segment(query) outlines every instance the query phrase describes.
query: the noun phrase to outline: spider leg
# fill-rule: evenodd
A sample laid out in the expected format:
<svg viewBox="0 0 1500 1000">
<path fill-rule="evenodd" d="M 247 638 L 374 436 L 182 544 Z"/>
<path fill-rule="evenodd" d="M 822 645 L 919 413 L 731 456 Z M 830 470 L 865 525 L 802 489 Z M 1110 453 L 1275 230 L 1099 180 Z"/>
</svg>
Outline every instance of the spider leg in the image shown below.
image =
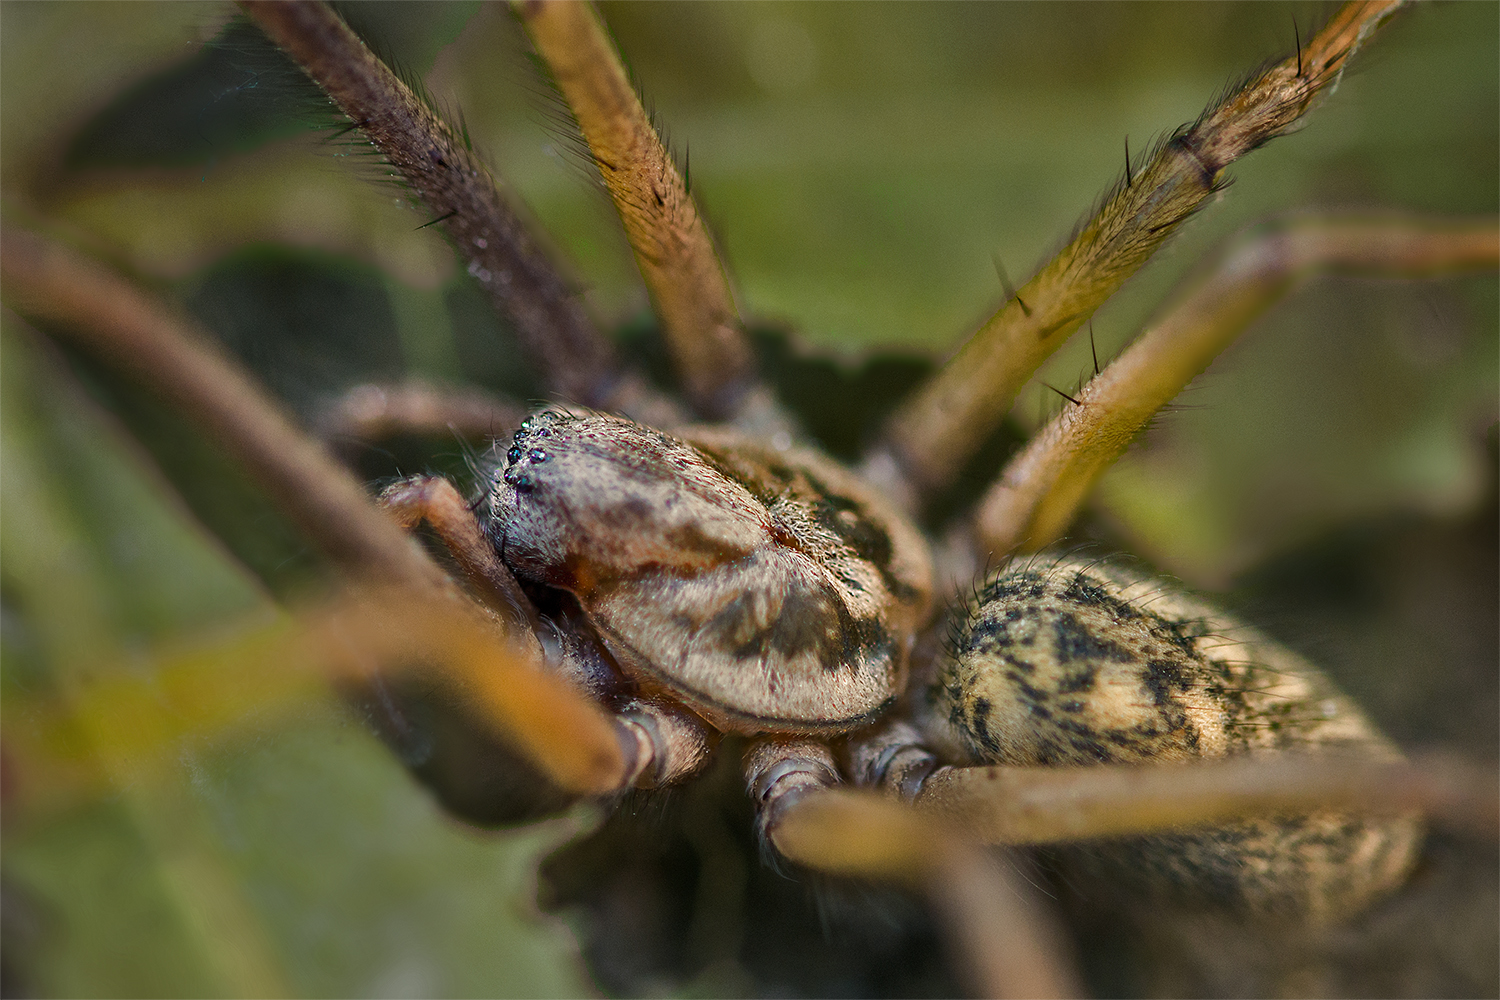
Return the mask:
<svg viewBox="0 0 1500 1000">
<path fill-rule="evenodd" d="M 1008 464 L 982 501 L 975 518 L 982 549 L 997 553 L 1038 550 L 1062 536 L 1094 483 L 1152 417 L 1265 310 L 1308 276 L 1328 272 L 1396 278 L 1427 277 L 1500 264 L 1500 234 L 1496 220 L 1374 219 L 1337 215 L 1300 217 L 1238 248 L 1167 306 L 1134 343 L 1079 391 L 1075 404 L 1064 407 Z"/>
<path fill-rule="evenodd" d="M 538 624 L 536 611 L 507 567 L 501 561 L 491 541 L 485 535 L 471 505 L 463 499 L 450 481 L 440 476 L 415 476 L 391 485 L 382 492 L 378 503 L 409 531 L 424 521 L 430 526 L 488 606 L 503 617 L 517 634 L 529 637 L 538 654 L 541 650 L 535 639 Z"/>
<path fill-rule="evenodd" d="M 989 843 L 1040 844 L 1215 825 L 1249 816 L 1331 809 L 1396 814 L 1418 811 L 1455 830 L 1492 840 L 1500 831 L 1500 805 L 1492 772 L 1445 756 L 1420 757 L 1408 763 L 1338 755 L 1287 754 L 1270 757 L 1141 765 L 1101 765 L 1073 768 L 985 766 L 940 768 L 932 773 L 914 799 L 918 808 L 948 817 Z"/>
<path fill-rule="evenodd" d="M 745 752 L 744 769 L 757 810 L 757 825 L 764 842 L 784 858 L 815 871 L 838 876 L 895 881 L 923 895 L 945 932 L 976 996 L 1043 997 L 1082 996 L 1082 990 L 1052 913 L 1007 871 L 1007 856 L 981 850 L 958 828 L 919 814 L 885 798 L 840 790 L 831 750 L 816 741 L 767 738 L 753 743 Z"/>
<path fill-rule="evenodd" d="M 452 434 L 466 440 L 487 440 L 517 426 L 527 411 L 521 405 L 479 390 L 441 387 L 416 379 L 393 383 L 367 383 L 355 386 L 334 399 L 314 421 L 317 437 L 331 443 L 356 442 L 377 442 L 402 433 L 435 436 Z"/>
<path fill-rule="evenodd" d="M 1234 160 L 1290 129 L 1323 93 L 1336 84 L 1346 60 L 1397 6 L 1397 2 L 1348 3 L 1298 54 L 1266 69 L 1159 145 L 1147 162 L 1115 186 L 1096 213 L 1071 242 L 974 334 L 942 369 L 901 406 L 886 425 L 881 441 L 866 457 L 865 473 L 914 504 L 949 484 L 1010 407 L 1018 390 L 1043 362 L 1191 216 L 1226 183 L 1223 172 Z"/>
<path fill-rule="evenodd" d="M 1407 873 L 1405 845 L 1420 834 L 1413 818 L 1420 812 L 1459 832 L 1492 840 L 1500 831 L 1494 773 L 1450 758 L 1426 757 L 1415 764 L 1332 755 L 1288 754 L 1266 758 L 1140 766 L 1046 767 L 942 767 L 930 773 L 914 796 L 915 814 L 904 812 L 891 795 L 902 783 L 888 780 L 885 792 L 809 787 L 809 776 L 795 773 L 790 792 L 764 816 L 767 839 L 785 856 L 818 869 L 846 874 L 914 877 L 934 870 L 934 843 L 1067 846 L 1090 841 L 1115 841 L 1109 852 L 1073 846 L 1068 857 L 1087 866 L 1103 863 L 1110 878 L 1122 862 L 1158 892 L 1168 883 L 1152 879 L 1168 871 L 1175 890 L 1202 904 L 1255 919 L 1261 906 L 1287 918 L 1316 922 L 1343 919 L 1398 883 Z M 1329 835 L 1361 839 L 1359 878 L 1340 870 L 1325 884 L 1316 860 Z M 1297 815 L 1310 816 L 1307 840 L 1267 853 L 1257 836 L 1298 837 Z M 763 769 L 757 791 L 779 775 Z M 757 802 L 775 799 L 762 791 Z"/>
<path fill-rule="evenodd" d="M 467 140 L 378 59 L 327 4 L 306 0 L 286 3 L 246 1 L 242 6 L 276 44 L 289 54 L 381 152 L 438 221 L 500 313 L 509 318 L 521 342 L 557 394 L 592 407 L 644 414 L 661 409 L 661 400 L 639 377 L 623 373 L 610 342 L 593 326 L 571 284 L 546 253 Z"/>
<path fill-rule="evenodd" d="M 379 672 L 426 665 L 442 674 L 476 711 L 564 788 L 583 794 L 609 794 L 641 780 L 648 784 L 673 780 L 701 764 L 709 735 L 701 723 L 649 702 L 627 705 L 618 721 L 570 682 L 539 668 L 545 658 L 528 623 L 526 600 L 480 535 L 476 521 L 450 483 L 431 479 L 397 484 L 387 501 L 408 524 L 426 518 L 451 540 L 456 556 L 501 618 L 486 621 L 462 608 L 444 574 L 388 514 L 376 509 L 350 474 L 288 420 L 274 403 L 191 322 L 93 261 L 35 234 L 6 228 L 0 255 L 0 272 L 9 302 L 166 397 L 234 454 L 351 586 L 355 598 L 313 631 L 319 653 L 312 659 L 336 679 L 359 681 Z M 308 662 L 306 649 L 288 662 Z"/>
<path fill-rule="evenodd" d="M 370 503 L 359 483 L 320 446 L 295 427 L 278 406 L 252 379 L 214 347 L 210 337 L 184 316 L 97 263 L 42 236 L 7 227 L 0 252 L 0 268 L 9 302 L 20 312 L 48 321 L 50 327 L 175 404 L 187 418 L 200 424 L 249 471 L 310 542 L 348 579 L 392 581 L 419 588 L 446 587 L 441 570 Z"/>
<path fill-rule="evenodd" d="M 755 381 L 754 360 L 727 278 L 712 237 L 681 174 L 646 113 L 595 8 L 582 3 L 538 2 L 512 5 L 574 114 L 622 222 L 686 392 L 700 416 L 723 420 L 739 414 Z"/>
</svg>

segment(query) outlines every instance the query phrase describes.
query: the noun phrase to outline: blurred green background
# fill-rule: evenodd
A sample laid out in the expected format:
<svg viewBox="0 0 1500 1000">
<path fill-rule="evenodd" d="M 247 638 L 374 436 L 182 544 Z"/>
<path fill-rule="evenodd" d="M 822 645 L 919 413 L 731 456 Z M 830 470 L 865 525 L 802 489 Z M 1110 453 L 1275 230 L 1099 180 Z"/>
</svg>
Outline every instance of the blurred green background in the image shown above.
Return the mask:
<svg viewBox="0 0 1500 1000">
<path fill-rule="evenodd" d="M 534 910 L 534 859 L 592 820 L 586 812 L 519 833 L 480 832 L 443 816 L 356 715 L 330 697 L 175 745 L 151 774 L 91 757 L 84 724 L 52 761 L 20 735 L 52 726 L 98 673 L 125 672 L 149 687 L 165 646 L 239 643 L 278 620 L 275 599 L 316 590 L 319 570 L 273 511 L 162 405 L 56 348 L 6 311 L 0 408 L 0 597 L 3 601 L 5 990 L 58 995 L 573 995 L 593 988 L 570 930 Z M 1322 4 L 640 4 L 607 4 L 604 12 L 719 236 L 747 317 L 790 329 L 849 369 L 882 352 L 941 358 L 1001 300 L 994 256 L 1020 285 L 1121 171 L 1124 142 L 1140 152 L 1262 59 L 1284 55 L 1333 10 Z M 354 382 L 409 373 L 535 396 L 503 329 L 466 285 L 441 238 L 357 144 L 337 141 L 289 72 L 235 29 L 215 47 L 233 11 L 217 4 L 0 4 L 0 193 L 7 222 L 42 226 L 114 261 L 187 306 L 304 416 Z M 1416 284 L 1322 283 L 1292 295 L 1212 368 L 1107 479 L 1089 525 L 1194 584 L 1224 590 L 1256 571 L 1286 589 L 1286 566 L 1353 526 L 1410 518 L 1434 532 L 1484 516 L 1496 490 L 1485 440 L 1496 422 L 1497 286 L 1493 276 Z M 1230 168 L 1236 184 L 1095 318 L 1101 358 L 1125 344 L 1183 273 L 1244 226 L 1277 214 L 1327 206 L 1493 214 L 1499 187 L 1500 6 L 1468 3 L 1409 9 L 1384 30 L 1305 127 Z M 647 304 L 611 210 L 505 8 L 381 2 L 350 9 L 467 129 L 561 249 L 605 328 L 641 328 Z M 1359 641 L 1428 657 L 1493 655 L 1493 601 L 1478 618 L 1446 619 L 1413 607 Z M 455 443 L 361 457 L 366 475 L 462 466 Z M 1402 733 L 1492 747 L 1488 688 L 1449 726 Z M 1478 542 L 1453 532 L 1427 556 L 1439 592 Z M 1040 377 L 1066 387 L 1090 368 L 1084 340 L 1052 360 Z M 1017 402 L 1016 427 L 1034 426 L 1057 402 L 1038 387 Z M 1428 699 L 1408 680 L 1366 697 Z M 756 982 L 728 974 L 700 988 L 750 991 Z M 1444 651 L 1442 633 L 1456 632 L 1480 651 Z"/>
</svg>

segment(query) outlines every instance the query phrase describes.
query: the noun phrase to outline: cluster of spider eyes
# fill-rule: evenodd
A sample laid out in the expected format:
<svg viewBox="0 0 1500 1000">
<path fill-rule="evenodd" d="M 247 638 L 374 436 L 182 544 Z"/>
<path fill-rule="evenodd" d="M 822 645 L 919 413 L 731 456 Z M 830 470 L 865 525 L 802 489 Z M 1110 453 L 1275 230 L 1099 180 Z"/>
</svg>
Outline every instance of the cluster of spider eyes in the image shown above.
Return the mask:
<svg viewBox="0 0 1500 1000">
<path fill-rule="evenodd" d="M 527 418 L 513 436 L 513 444 L 506 453 L 507 465 L 503 478 L 505 482 L 518 492 L 525 493 L 533 489 L 534 483 L 530 476 L 523 472 L 517 472 L 515 468 L 524 456 L 534 464 L 541 464 L 547 462 L 551 456 L 545 449 L 538 447 L 527 449 L 523 448 L 521 443 L 528 435 L 547 439 L 552 433 L 550 427 L 542 427 L 532 431 L 532 420 Z"/>
</svg>

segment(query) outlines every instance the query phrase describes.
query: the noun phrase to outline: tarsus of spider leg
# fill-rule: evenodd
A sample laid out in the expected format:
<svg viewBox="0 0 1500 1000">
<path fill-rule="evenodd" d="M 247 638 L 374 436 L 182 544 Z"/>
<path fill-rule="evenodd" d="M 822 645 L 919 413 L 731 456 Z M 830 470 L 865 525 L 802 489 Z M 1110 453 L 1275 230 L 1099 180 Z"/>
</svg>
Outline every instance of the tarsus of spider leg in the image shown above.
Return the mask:
<svg viewBox="0 0 1500 1000">
<path fill-rule="evenodd" d="M 1399 0 L 1352 0 L 1296 55 L 1265 69 L 1162 142 L 1126 185 L 1122 178 L 1078 235 L 965 343 L 948 363 L 894 413 L 864 465 L 867 473 L 913 504 L 948 485 L 1008 410 L 1017 392 L 1039 366 L 1225 182 L 1224 170 L 1239 157 L 1292 128 L 1322 94 L 1334 87 L 1348 58 L 1400 4 Z"/>
<path fill-rule="evenodd" d="M 1069 400 L 1079 405 L 1064 407 L 1007 465 L 979 505 L 975 520 L 982 545 L 992 552 L 1029 551 L 1045 547 L 1063 534 L 1099 476 L 1114 462 L 1149 420 L 1229 345 L 1251 322 L 1306 277 L 1325 272 L 1396 278 L 1418 278 L 1500 266 L 1500 219 L 1467 220 L 1316 215 L 1296 218 L 1229 253 L 1209 274 L 1193 283 L 1119 356 Z"/>
<path fill-rule="evenodd" d="M 1005 859 L 980 850 L 964 832 L 936 818 L 921 815 L 891 798 L 834 787 L 838 780 L 831 752 L 822 744 L 802 739 L 763 738 L 746 749 L 744 768 L 762 837 L 780 858 L 825 874 L 900 883 L 925 897 L 954 948 L 956 961 L 977 996 L 1038 997 L 1082 996 L 1082 988 L 1051 914 L 1005 871 Z"/>
<path fill-rule="evenodd" d="M 754 360 L 727 278 L 712 237 L 682 177 L 648 117 L 595 8 L 585 3 L 518 0 L 513 5 L 574 115 L 622 221 L 687 396 L 701 415 L 719 420 L 732 417 L 755 377 Z"/>
<path fill-rule="evenodd" d="M 313 0 L 246 0 L 241 5 L 275 43 L 287 52 L 395 168 L 456 246 L 469 271 L 516 330 L 519 339 L 555 391 L 566 398 L 599 408 L 621 408 L 621 395 L 639 392 L 637 385 L 626 388 L 611 344 L 598 332 L 569 285 L 500 188 L 495 177 L 463 139 L 382 62 L 327 4 Z"/>
<path fill-rule="evenodd" d="M 1493 840 L 1500 832 L 1500 800 L 1493 772 L 1445 755 L 1414 755 L 1411 761 L 1374 761 L 1327 753 L 1151 765 L 1102 765 L 1084 768 L 1020 767 L 946 767 L 928 776 L 916 801 L 918 809 L 939 815 L 985 842 L 1000 844 L 1038 844 L 1153 833 L 1170 829 L 1212 826 L 1257 815 L 1336 811 L 1392 813 L 1419 812 L 1450 829 Z"/>
</svg>

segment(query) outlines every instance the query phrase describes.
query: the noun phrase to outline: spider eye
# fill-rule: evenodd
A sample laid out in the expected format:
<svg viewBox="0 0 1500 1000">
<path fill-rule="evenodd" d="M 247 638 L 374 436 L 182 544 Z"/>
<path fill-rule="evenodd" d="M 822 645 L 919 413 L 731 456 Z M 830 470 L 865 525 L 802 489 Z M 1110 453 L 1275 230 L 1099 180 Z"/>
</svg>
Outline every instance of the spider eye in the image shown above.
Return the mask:
<svg viewBox="0 0 1500 1000">
<path fill-rule="evenodd" d="M 507 451 L 507 459 L 510 464 L 513 464 L 521 458 L 522 450 L 518 445 L 514 445 Z"/>
<path fill-rule="evenodd" d="M 549 453 L 539 448 L 535 448 L 529 451 L 528 456 L 534 463 L 542 463 L 548 461 L 550 457 Z"/>
<path fill-rule="evenodd" d="M 504 481 L 511 486 L 519 493 L 530 493 L 534 487 L 533 479 L 525 474 L 514 474 L 508 471 L 504 477 Z"/>
</svg>

